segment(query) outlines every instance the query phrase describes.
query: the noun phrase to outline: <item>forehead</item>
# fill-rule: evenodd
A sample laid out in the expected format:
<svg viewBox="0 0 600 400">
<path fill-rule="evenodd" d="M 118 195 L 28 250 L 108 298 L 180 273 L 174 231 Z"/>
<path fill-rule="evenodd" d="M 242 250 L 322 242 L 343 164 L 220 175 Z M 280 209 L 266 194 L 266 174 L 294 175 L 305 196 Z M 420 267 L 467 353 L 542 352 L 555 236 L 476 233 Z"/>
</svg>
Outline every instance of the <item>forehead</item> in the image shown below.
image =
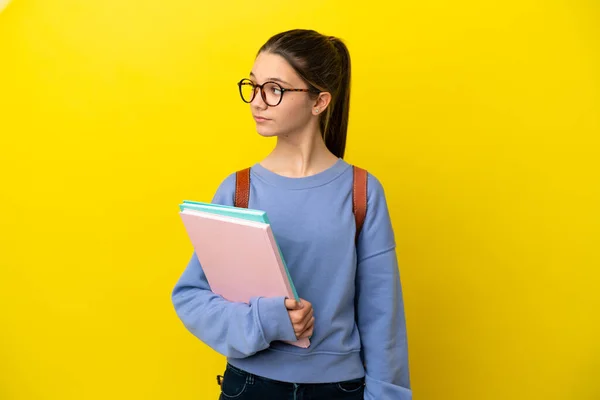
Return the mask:
<svg viewBox="0 0 600 400">
<path fill-rule="evenodd" d="M 293 84 L 298 84 L 302 82 L 302 80 L 287 61 L 282 57 L 273 53 L 261 52 L 256 58 L 251 72 L 255 79 L 259 83 L 274 78 Z"/>
</svg>

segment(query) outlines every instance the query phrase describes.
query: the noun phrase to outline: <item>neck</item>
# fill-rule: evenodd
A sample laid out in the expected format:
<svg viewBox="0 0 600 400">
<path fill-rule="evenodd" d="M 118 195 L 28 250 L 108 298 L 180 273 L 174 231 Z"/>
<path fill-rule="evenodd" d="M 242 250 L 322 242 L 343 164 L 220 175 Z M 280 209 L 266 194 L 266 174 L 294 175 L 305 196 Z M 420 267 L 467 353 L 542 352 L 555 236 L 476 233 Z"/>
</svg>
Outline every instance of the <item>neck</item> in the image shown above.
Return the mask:
<svg viewBox="0 0 600 400">
<path fill-rule="evenodd" d="M 273 150 L 261 163 L 262 166 L 280 175 L 291 177 L 304 177 L 313 175 L 321 172 L 329 168 L 338 161 L 337 157 L 327 149 L 318 126 L 318 120 L 316 125 L 310 126 L 302 132 L 295 134 L 282 135 L 277 137 L 277 144 Z"/>
</svg>

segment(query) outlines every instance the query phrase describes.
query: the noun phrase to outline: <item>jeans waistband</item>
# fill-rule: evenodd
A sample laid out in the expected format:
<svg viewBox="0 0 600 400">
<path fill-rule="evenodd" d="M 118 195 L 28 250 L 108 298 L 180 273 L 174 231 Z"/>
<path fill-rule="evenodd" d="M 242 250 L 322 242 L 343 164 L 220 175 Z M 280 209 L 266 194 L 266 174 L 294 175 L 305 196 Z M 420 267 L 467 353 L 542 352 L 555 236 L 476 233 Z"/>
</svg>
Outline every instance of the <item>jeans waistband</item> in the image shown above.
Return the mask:
<svg viewBox="0 0 600 400">
<path fill-rule="evenodd" d="M 359 382 L 363 382 L 364 384 L 365 379 L 364 377 L 360 378 L 337 382 L 321 383 L 300 383 L 300 384 L 289 382 L 285 382 L 271 379 L 266 377 L 255 375 L 234 366 L 227 362 L 227 368 L 233 372 L 243 376 L 250 377 L 255 380 L 260 380 L 274 384 L 293 387 L 296 386 L 315 386 L 315 387 L 328 385 L 335 384 L 341 384 Z"/>
</svg>

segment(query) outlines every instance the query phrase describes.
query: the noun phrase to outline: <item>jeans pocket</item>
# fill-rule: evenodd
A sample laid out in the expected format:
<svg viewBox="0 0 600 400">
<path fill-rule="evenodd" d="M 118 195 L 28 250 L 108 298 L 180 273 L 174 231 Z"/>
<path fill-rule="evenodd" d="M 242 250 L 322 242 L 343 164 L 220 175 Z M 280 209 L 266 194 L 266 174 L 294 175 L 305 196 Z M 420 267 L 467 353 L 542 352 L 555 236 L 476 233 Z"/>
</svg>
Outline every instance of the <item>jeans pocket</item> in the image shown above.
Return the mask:
<svg viewBox="0 0 600 400">
<path fill-rule="evenodd" d="M 224 374 L 221 387 L 221 393 L 223 398 L 228 399 L 234 399 L 239 397 L 243 395 L 247 387 L 247 375 L 241 371 L 231 368 L 228 366 Z"/>
<path fill-rule="evenodd" d="M 364 378 L 360 378 L 362 379 L 356 379 L 337 383 L 337 387 L 341 392 L 346 393 L 357 393 L 364 389 Z"/>
</svg>

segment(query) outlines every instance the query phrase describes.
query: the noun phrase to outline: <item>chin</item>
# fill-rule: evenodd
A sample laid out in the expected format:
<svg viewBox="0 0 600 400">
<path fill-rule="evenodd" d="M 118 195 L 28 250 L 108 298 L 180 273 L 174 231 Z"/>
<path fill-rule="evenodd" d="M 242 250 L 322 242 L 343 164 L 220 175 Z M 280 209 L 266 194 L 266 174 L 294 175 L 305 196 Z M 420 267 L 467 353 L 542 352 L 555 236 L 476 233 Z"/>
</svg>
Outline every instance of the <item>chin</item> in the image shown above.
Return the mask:
<svg viewBox="0 0 600 400">
<path fill-rule="evenodd" d="M 264 127 L 257 126 L 257 133 L 262 136 L 265 137 L 275 137 L 279 134 L 271 129 L 267 129 Z"/>
</svg>

